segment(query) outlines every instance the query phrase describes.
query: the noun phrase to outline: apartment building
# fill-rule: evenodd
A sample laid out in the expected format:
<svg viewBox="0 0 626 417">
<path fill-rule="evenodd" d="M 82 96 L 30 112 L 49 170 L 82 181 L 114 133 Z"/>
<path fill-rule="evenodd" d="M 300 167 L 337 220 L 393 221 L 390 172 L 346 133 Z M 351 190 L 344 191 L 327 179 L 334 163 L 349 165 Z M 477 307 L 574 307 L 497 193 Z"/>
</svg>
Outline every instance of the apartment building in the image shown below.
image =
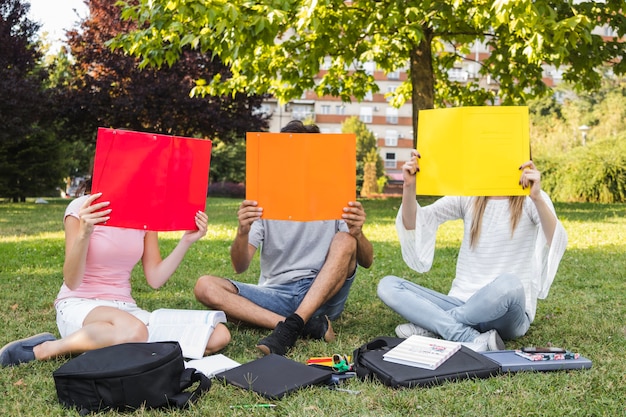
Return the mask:
<svg viewBox="0 0 626 417">
<path fill-rule="evenodd" d="M 409 158 L 413 143 L 412 109 L 410 101 L 400 108 L 391 107 L 385 97 L 385 93 L 393 91 L 407 78 L 406 72 L 385 73 L 377 70 L 371 65 L 371 71 L 379 86 L 380 92 L 368 95 L 360 102 L 342 102 L 340 98 L 328 96 L 320 97 L 313 91 L 307 91 L 301 99 L 293 100 L 282 106 L 274 99 L 267 99 L 263 105 L 262 111 L 273 116 L 270 121 L 270 131 L 278 131 L 291 119 L 306 120 L 311 120 L 320 127 L 321 133 L 340 133 L 344 121 L 351 117 L 356 116 L 367 125 L 377 139 L 377 144 L 380 154 L 384 161 L 386 173 L 392 179 L 401 180 L 401 165 Z M 324 74 L 323 69 L 320 76 Z"/>
<path fill-rule="evenodd" d="M 386 173 L 392 183 L 402 180 L 401 165 L 410 158 L 410 152 L 413 147 L 412 103 L 409 101 L 400 108 L 391 107 L 384 94 L 393 91 L 408 77 L 405 71 L 386 73 L 377 69 L 373 62 L 364 63 L 364 69 L 373 75 L 379 86 L 379 92 L 365 97 L 362 101 L 343 102 L 338 98 L 329 96 L 319 97 L 314 91 L 307 91 L 301 98 L 280 106 L 277 100 L 270 98 L 264 102 L 261 111 L 272 116 L 270 122 L 270 131 L 278 131 L 291 119 L 311 120 L 318 125 L 323 133 L 336 133 L 341 132 L 342 123 L 348 118 L 356 116 L 367 125 L 377 139 L 377 146 L 384 163 Z M 448 72 L 449 80 L 460 82 L 476 81 L 484 88 L 498 89 L 498 83 L 489 77 L 479 75 L 480 63 L 489 56 L 489 51 L 485 43 L 475 42 L 471 47 L 471 53 L 465 56 L 463 61 Z M 549 86 L 553 86 L 561 82 L 561 71 L 547 65 L 544 69 L 544 82 Z M 322 68 L 320 78 L 326 72 Z"/>
</svg>

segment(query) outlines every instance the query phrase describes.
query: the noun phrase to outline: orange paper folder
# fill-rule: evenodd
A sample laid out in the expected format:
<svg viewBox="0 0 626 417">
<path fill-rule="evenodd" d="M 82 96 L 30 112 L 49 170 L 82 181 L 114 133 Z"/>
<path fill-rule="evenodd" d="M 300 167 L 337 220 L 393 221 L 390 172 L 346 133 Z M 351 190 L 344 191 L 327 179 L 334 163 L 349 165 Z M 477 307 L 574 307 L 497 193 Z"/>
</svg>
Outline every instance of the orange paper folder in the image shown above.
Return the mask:
<svg viewBox="0 0 626 417">
<path fill-rule="evenodd" d="M 98 128 L 92 187 L 92 193 L 102 192 L 101 201 L 110 201 L 111 217 L 106 225 L 128 228 L 161 231 L 195 230 L 195 212 L 205 210 L 207 193 L 212 142 L 207 140 L 196 139 L 140 132 Z"/>
<path fill-rule="evenodd" d="M 422 156 L 419 161 L 420 171 L 416 180 L 416 194 L 421 195 L 505 196 L 528 195 L 530 189 L 523 189 L 519 184 L 520 175 L 519 166 L 530 159 L 529 124 L 528 106 L 477 106 L 467 107 L 421 110 L 419 114 L 418 137 L 418 150 Z"/>
<path fill-rule="evenodd" d="M 348 202 L 356 200 L 356 136 L 351 134 L 289 133 L 266 133 L 248 132 L 246 139 L 246 199 L 256 200 L 263 209 L 263 219 L 276 220 L 311 221 L 340 219 Z"/>
</svg>

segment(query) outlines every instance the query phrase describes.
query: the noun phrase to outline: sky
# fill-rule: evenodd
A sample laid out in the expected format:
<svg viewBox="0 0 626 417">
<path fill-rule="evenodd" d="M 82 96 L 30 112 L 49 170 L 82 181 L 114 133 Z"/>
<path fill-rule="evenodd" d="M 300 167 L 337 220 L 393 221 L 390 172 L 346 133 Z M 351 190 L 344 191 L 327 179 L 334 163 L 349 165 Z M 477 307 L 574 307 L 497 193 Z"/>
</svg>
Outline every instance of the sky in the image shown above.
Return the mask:
<svg viewBox="0 0 626 417">
<path fill-rule="evenodd" d="M 47 40 L 53 43 L 52 49 L 57 49 L 65 40 L 65 30 L 75 27 L 82 18 L 86 17 L 88 13 L 88 9 L 83 0 L 28 0 L 31 6 L 29 14 L 29 18 L 34 21 L 41 23 L 40 35 L 47 31 L 48 35 Z"/>
</svg>

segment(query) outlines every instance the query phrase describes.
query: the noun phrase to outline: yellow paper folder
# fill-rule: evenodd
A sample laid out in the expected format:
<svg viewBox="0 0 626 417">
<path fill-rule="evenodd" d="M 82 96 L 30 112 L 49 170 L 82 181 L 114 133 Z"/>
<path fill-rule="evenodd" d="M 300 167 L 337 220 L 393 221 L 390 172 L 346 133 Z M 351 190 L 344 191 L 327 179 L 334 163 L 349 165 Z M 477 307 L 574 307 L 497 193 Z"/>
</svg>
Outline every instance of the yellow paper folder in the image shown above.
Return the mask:
<svg viewBox="0 0 626 417">
<path fill-rule="evenodd" d="M 419 112 L 418 139 L 418 150 L 421 156 L 419 161 L 420 169 L 416 179 L 416 194 L 421 195 L 503 196 L 520 195 L 529 195 L 529 189 L 522 189 L 519 183 L 521 173 L 519 166 L 530 159 L 529 124 L 528 108 L 523 106 L 483 106 L 423 110 Z"/>
<path fill-rule="evenodd" d="M 307 221 L 340 219 L 349 201 L 356 201 L 356 136 L 351 134 L 289 133 L 266 133 L 248 132 L 246 139 L 246 199 L 256 200 L 263 211 L 263 219 L 280 220 Z"/>
</svg>

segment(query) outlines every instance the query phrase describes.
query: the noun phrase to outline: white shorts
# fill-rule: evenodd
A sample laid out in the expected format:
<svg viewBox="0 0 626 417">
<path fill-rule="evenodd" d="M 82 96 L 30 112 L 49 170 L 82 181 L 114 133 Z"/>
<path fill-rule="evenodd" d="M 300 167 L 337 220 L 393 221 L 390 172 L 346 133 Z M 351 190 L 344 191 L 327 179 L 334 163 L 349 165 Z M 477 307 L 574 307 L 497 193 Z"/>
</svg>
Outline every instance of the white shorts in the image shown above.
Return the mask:
<svg viewBox="0 0 626 417">
<path fill-rule="evenodd" d="M 83 327 L 83 323 L 87 315 L 95 308 L 101 306 L 113 307 L 126 312 L 136 317 L 148 326 L 150 312 L 139 308 L 136 304 L 126 302 L 94 299 L 76 298 L 67 298 L 57 302 L 55 306 L 57 313 L 57 324 L 61 337 L 63 338 L 73 333 Z"/>
</svg>

